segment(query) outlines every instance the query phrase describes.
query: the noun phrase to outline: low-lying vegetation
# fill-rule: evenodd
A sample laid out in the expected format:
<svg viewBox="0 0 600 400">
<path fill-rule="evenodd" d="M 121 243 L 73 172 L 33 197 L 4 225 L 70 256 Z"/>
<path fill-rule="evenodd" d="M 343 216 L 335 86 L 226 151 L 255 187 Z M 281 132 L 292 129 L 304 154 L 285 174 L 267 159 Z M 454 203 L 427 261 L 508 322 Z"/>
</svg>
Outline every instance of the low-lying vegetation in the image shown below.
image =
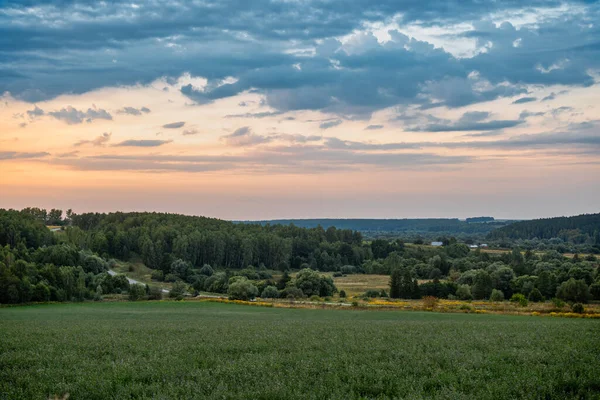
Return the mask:
<svg viewBox="0 0 600 400">
<path fill-rule="evenodd" d="M 598 320 L 551 318 L 525 318 L 516 316 L 463 314 L 378 312 L 352 311 L 288 309 L 186 301 L 180 302 L 159 302 L 79 303 L 0 308 L 0 399 L 62 398 L 68 393 L 72 399 L 148 398 L 357 399 L 423 398 L 442 399 L 483 399 L 596 398 L 600 384 L 600 378 L 595 367 L 600 354 L 597 344 Z M 439 308 L 448 300 L 439 300 Z"/>
</svg>

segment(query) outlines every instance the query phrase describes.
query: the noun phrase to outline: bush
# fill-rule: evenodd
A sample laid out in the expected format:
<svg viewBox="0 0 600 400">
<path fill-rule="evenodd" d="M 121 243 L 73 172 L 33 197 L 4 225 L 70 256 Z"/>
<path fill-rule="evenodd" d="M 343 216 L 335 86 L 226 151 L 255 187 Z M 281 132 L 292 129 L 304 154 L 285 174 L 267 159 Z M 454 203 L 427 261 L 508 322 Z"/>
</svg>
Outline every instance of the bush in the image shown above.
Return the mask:
<svg viewBox="0 0 600 400">
<path fill-rule="evenodd" d="M 169 273 L 164 276 L 164 281 L 172 283 L 172 282 L 176 282 L 178 278 L 176 275 Z"/>
<path fill-rule="evenodd" d="M 321 298 L 317 295 L 313 295 L 310 297 L 310 301 L 317 302 L 321 301 Z"/>
<path fill-rule="evenodd" d="M 342 298 L 346 298 L 346 294 L 345 290 L 341 290 L 339 293 L 339 297 Z"/>
<path fill-rule="evenodd" d="M 431 296 L 427 296 L 423 298 L 423 303 L 425 308 L 428 309 L 434 309 L 437 305 L 439 300 L 435 297 Z"/>
<path fill-rule="evenodd" d="M 375 298 L 379 296 L 380 294 L 380 292 L 378 290 L 370 289 L 366 291 L 363 296 L 367 298 Z"/>
<path fill-rule="evenodd" d="M 132 301 L 136 301 L 142 299 L 146 294 L 146 292 L 145 285 L 139 284 L 131 284 L 129 288 L 129 300 Z"/>
<path fill-rule="evenodd" d="M 567 281 L 562 283 L 558 288 L 556 293 L 556 297 L 566 301 L 571 301 L 575 302 L 586 303 L 589 301 L 590 295 L 589 288 L 584 279 L 578 280 L 571 278 Z"/>
<path fill-rule="evenodd" d="M 186 284 L 180 281 L 174 283 L 170 292 L 169 293 L 169 297 L 173 298 L 177 298 L 178 296 L 182 296 L 184 295 L 187 288 Z"/>
<path fill-rule="evenodd" d="M 530 293 L 528 299 L 533 302 L 539 302 L 543 301 L 543 297 L 540 291 L 536 288 L 534 288 Z"/>
<path fill-rule="evenodd" d="M 471 290 L 469 285 L 463 284 L 465 285 L 459 285 L 456 291 L 456 296 L 461 300 L 468 300 L 472 299 Z"/>
<path fill-rule="evenodd" d="M 159 281 L 163 281 L 164 279 L 164 274 L 162 270 L 153 270 L 151 273 L 151 279 L 154 280 Z"/>
<path fill-rule="evenodd" d="M 311 269 L 305 268 L 300 271 L 292 281 L 293 285 L 302 290 L 303 294 L 308 296 L 317 295 L 323 297 L 333 295 L 337 290 L 331 277 L 323 275 Z"/>
<path fill-rule="evenodd" d="M 260 296 L 262 298 L 277 298 L 279 297 L 279 293 L 276 287 L 274 286 L 266 286 L 264 290 L 262 292 Z"/>
<path fill-rule="evenodd" d="M 148 295 L 149 300 L 161 300 L 162 298 L 162 289 L 156 286 L 152 286 L 149 290 Z"/>
<path fill-rule="evenodd" d="M 212 276 L 214 272 L 213 268 L 209 265 L 208 264 L 204 264 L 202 268 L 198 272 L 202 275 L 208 276 Z"/>
<path fill-rule="evenodd" d="M 240 277 L 242 278 L 229 285 L 228 291 L 229 299 L 234 300 L 250 300 L 255 298 L 258 294 L 258 290 L 256 286 L 250 281 L 244 277 Z"/>
<path fill-rule="evenodd" d="M 574 303 L 571 308 L 574 313 L 575 313 L 581 314 L 585 312 L 583 304 L 579 303 Z"/>
<path fill-rule="evenodd" d="M 552 298 L 552 300 L 551 300 L 555 308 L 560 309 L 561 309 L 565 306 L 565 302 L 564 301 L 560 299 L 555 297 L 556 298 Z"/>
<path fill-rule="evenodd" d="M 303 291 L 298 288 L 294 286 L 289 286 L 283 291 L 282 292 L 282 296 L 280 297 L 285 297 L 289 299 L 294 299 L 301 298 L 305 297 Z"/>
<path fill-rule="evenodd" d="M 337 271 L 333 273 L 333 277 L 343 277 L 343 273 L 338 271 Z"/>
<path fill-rule="evenodd" d="M 513 294 L 510 300 L 510 302 L 517 303 L 522 307 L 526 307 L 528 305 L 528 301 L 526 297 L 522 294 L 520 293 L 517 293 Z"/>
<path fill-rule="evenodd" d="M 353 301 L 352 303 L 352 307 L 358 307 L 358 305 L 359 305 L 357 301 Z"/>
<path fill-rule="evenodd" d="M 493 289 L 491 294 L 490 297 L 490 301 L 496 302 L 500 302 L 504 301 L 504 294 L 501 290 L 495 289 Z"/>
</svg>

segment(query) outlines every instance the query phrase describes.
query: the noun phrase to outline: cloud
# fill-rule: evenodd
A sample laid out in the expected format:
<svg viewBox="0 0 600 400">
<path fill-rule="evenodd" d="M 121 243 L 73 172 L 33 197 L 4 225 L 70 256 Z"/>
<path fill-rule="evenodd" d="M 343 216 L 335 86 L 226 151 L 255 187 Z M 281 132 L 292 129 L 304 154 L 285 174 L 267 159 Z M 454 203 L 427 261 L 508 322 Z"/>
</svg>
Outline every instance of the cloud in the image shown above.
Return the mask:
<svg viewBox="0 0 600 400">
<path fill-rule="evenodd" d="M 200 132 L 196 129 L 187 129 L 182 132 L 182 135 L 186 136 L 189 135 L 195 135 L 199 133 Z"/>
<path fill-rule="evenodd" d="M 0 151 L 0 161 L 8 160 L 23 159 L 36 159 L 46 157 L 51 154 L 47 152 L 24 152 L 4 151 Z"/>
<path fill-rule="evenodd" d="M 284 113 L 279 111 L 274 111 L 276 112 L 264 112 L 252 113 L 236 114 L 226 115 L 225 118 L 263 118 L 282 115 Z"/>
<path fill-rule="evenodd" d="M 162 126 L 165 129 L 175 129 L 183 127 L 186 123 L 187 122 L 181 121 L 179 122 L 175 122 L 166 124 Z"/>
<path fill-rule="evenodd" d="M 413 127 L 408 129 L 409 131 L 420 132 L 444 132 L 467 131 L 488 131 L 497 130 L 514 127 L 525 122 L 523 119 L 513 120 L 499 120 L 483 121 L 489 118 L 491 114 L 488 112 L 473 111 L 464 113 L 460 119 L 455 122 L 445 121 L 442 123 L 435 123 L 422 126 Z"/>
<path fill-rule="evenodd" d="M 512 102 L 512 104 L 522 104 L 537 101 L 537 98 L 535 97 L 523 97 Z"/>
<path fill-rule="evenodd" d="M 567 106 L 562 106 L 557 108 L 556 108 L 551 111 L 551 114 L 555 117 L 562 113 L 567 112 L 573 111 L 574 109 L 574 108 Z"/>
<path fill-rule="evenodd" d="M 321 141 L 322 137 L 321 136 L 311 135 L 308 136 L 299 134 L 279 134 L 271 136 L 272 138 L 296 143 L 303 143 Z"/>
<path fill-rule="evenodd" d="M 132 107 L 125 107 L 117 111 L 117 113 L 122 114 L 126 114 L 135 116 L 139 116 L 143 114 L 144 113 L 149 113 L 150 111 L 151 110 L 146 107 L 142 107 L 139 109 Z"/>
<path fill-rule="evenodd" d="M 79 147 L 84 145 L 91 144 L 92 146 L 101 147 L 105 145 L 109 142 L 112 135 L 112 133 L 103 133 L 103 134 L 91 140 L 81 140 L 75 143 L 74 145 L 75 147 Z"/>
<path fill-rule="evenodd" d="M 554 100 L 557 96 L 565 94 L 569 92 L 568 90 L 563 90 L 556 93 L 555 92 L 551 92 L 548 96 L 543 97 L 541 100 L 543 102 L 547 101 Z"/>
<path fill-rule="evenodd" d="M 275 112 L 294 110 L 316 110 L 365 119 L 375 111 L 394 106 L 415 105 L 427 109 L 439 106 L 455 108 L 525 94 L 530 86 L 548 87 L 552 85 L 587 87 L 596 82 L 591 72 L 600 69 L 599 24 L 600 8 L 593 2 L 543 0 L 490 2 L 452 0 L 441 8 L 432 0 L 412 2 L 358 0 L 353 2 L 308 0 L 252 4 L 238 0 L 192 2 L 184 7 L 174 7 L 166 2 L 149 2 L 134 8 L 130 2 L 120 0 L 83 6 L 74 1 L 20 2 L 9 0 L 0 4 L 0 38 L 0 58 L 0 93 L 9 92 L 18 99 L 31 102 L 51 99 L 64 94 L 79 94 L 106 87 L 144 85 L 163 77 L 173 84 L 184 74 L 207 79 L 207 86 L 195 87 L 190 84 L 177 84 L 180 93 L 198 104 L 250 92 L 260 94 Z M 371 27 L 395 23 L 408 29 L 453 32 L 436 34 L 436 45 L 392 30 L 386 34 L 390 40 L 381 41 L 368 31 Z M 455 55 L 454 38 L 474 44 L 474 48 L 459 57 Z M 498 18 L 525 21 L 516 27 L 507 22 L 495 23 Z"/>
<path fill-rule="evenodd" d="M 364 129 L 367 130 L 378 130 L 384 128 L 384 125 L 369 125 Z"/>
<path fill-rule="evenodd" d="M 343 121 L 339 119 L 331 121 L 329 121 L 321 123 L 319 126 L 320 129 L 327 129 L 335 127 L 340 125 Z"/>
<path fill-rule="evenodd" d="M 224 140 L 228 146 L 241 147 L 248 147 L 257 145 L 267 143 L 273 140 L 272 137 L 254 134 L 248 126 L 236 129 L 232 134 L 222 136 L 220 140 Z"/>
<path fill-rule="evenodd" d="M 49 112 L 46 114 L 63 121 L 69 124 L 79 124 L 85 121 L 89 123 L 96 119 L 112 120 L 112 115 L 103 109 L 90 108 L 86 111 L 81 111 L 74 108 L 70 106 L 65 107 L 58 111 Z"/>
<path fill-rule="evenodd" d="M 164 145 L 172 142 L 172 140 L 137 140 L 129 139 L 131 140 L 126 140 L 119 143 L 112 145 L 115 147 L 156 147 Z"/>
<path fill-rule="evenodd" d="M 27 115 L 32 118 L 43 116 L 45 114 L 44 110 L 43 110 L 36 105 L 33 110 L 29 110 L 27 111 Z"/>
<path fill-rule="evenodd" d="M 56 157 L 63 158 L 68 158 L 77 156 L 79 153 L 79 151 L 70 151 L 72 152 L 68 152 L 56 154 Z"/>
<path fill-rule="evenodd" d="M 519 119 L 523 120 L 527 118 L 532 117 L 544 116 L 547 113 L 543 112 L 531 112 L 527 110 L 523 110 L 519 115 Z"/>
</svg>

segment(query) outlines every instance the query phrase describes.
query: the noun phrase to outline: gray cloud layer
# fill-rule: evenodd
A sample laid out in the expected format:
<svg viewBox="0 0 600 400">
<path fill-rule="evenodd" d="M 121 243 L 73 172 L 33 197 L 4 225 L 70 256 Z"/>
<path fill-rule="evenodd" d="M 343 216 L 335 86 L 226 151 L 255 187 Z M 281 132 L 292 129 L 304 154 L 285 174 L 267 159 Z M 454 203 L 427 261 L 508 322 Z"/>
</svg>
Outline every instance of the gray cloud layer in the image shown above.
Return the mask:
<svg viewBox="0 0 600 400">
<path fill-rule="evenodd" d="M 16 2 L 11 0 L 0 3 L 0 92 L 9 91 L 18 98 L 33 101 L 51 98 L 64 93 L 82 93 L 96 88 L 149 82 L 159 77 L 175 78 L 186 72 L 209 79 L 207 87 L 201 90 L 190 85 L 180 87 L 180 92 L 199 104 L 253 90 L 265 96 L 267 104 L 279 112 L 291 110 L 322 110 L 343 115 L 368 117 L 373 111 L 394 105 L 417 104 L 424 108 L 439 106 L 455 107 L 526 94 L 525 84 L 548 85 L 589 86 L 595 81 L 588 71 L 600 68 L 600 24 L 600 6 L 595 2 L 570 1 L 562 3 L 550 0 L 488 2 L 453 0 L 441 6 L 432 0 L 401 2 L 393 0 L 371 1 L 311 0 L 296 2 L 226 0 L 176 4 L 172 6 L 162 1 L 140 3 L 135 9 L 126 1 L 92 3 L 69 0 Z M 403 25 L 417 22 L 425 26 L 442 27 L 461 22 L 475 26 L 454 36 L 475 39 L 478 47 L 488 49 L 471 57 L 459 58 L 429 44 L 391 30 L 389 43 L 378 43 L 370 34 L 362 34 L 343 46 L 336 38 L 358 31 L 368 22 L 388 22 L 395 18 Z M 522 12 L 535 6 L 541 20 L 518 29 L 507 22 L 497 26 L 490 22 L 490 13 Z M 85 116 L 62 113 L 66 121 L 87 120 Z M 547 15 L 544 11 L 564 3 L 565 10 Z M 226 77 L 236 77 L 236 82 L 222 84 Z"/>
</svg>

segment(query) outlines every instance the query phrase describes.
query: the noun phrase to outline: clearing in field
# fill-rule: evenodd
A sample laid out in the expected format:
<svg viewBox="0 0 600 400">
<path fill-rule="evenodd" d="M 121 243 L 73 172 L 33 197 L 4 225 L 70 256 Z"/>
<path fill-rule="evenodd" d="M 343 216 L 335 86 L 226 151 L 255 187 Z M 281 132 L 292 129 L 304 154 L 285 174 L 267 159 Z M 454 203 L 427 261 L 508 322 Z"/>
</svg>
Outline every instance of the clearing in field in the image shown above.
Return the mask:
<svg viewBox="0 0 600 400">
<path fill-rule="evenodd" d="M 267 308 L 214 303 L 180 302 L 123 303 L 119 302 L 29 306 L 0 308 L 0 399 L 50 398 L 67 394 L 76 399 L 138 398 L 347 399 L 423 398 L 470 399 L 598 398 L 600 388 L 598 335 L 600 325 L 596 320 L 543 318 L 489 315 L 287 309 Z"/>
</svg>

